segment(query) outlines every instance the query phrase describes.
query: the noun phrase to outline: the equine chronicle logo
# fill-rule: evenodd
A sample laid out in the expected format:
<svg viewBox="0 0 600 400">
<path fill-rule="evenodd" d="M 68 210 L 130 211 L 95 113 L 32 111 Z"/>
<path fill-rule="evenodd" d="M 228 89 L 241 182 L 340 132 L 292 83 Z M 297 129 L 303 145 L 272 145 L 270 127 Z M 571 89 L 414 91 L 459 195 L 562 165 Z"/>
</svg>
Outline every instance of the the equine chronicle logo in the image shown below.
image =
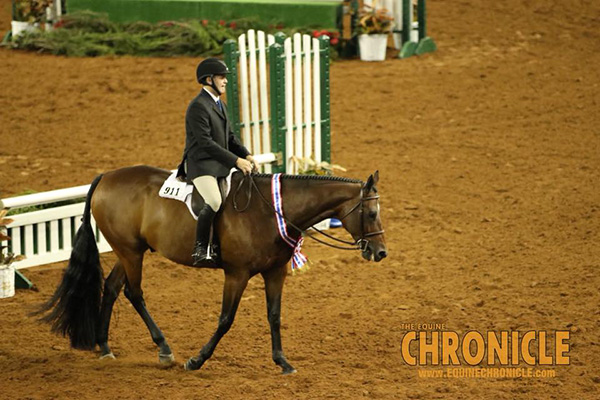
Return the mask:
<svg viewBox="0 0 600 400">
<path fill-rule="evenodd" d="M 531 366 L 554 366 L 570 364 L 570 331 L 558 331 L 535 330 L 523 331 L 488 331 L 483 333 L 473 330 L 462 333 L 450 330 L 408 330 L 401 339 L 401 356 L 405 363 L 411 366 L 439 365 L 444 366 L 521 366 L 525 364 Z M 405 324 L 411 326 L 417 324 Z"/>
</svg>

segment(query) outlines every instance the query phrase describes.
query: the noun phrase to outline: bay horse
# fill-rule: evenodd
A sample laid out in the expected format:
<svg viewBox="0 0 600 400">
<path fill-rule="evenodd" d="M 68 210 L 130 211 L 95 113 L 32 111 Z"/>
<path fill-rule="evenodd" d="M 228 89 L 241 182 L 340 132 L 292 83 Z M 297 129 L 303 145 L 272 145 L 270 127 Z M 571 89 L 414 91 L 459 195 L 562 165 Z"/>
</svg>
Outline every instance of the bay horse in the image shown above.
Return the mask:
<svg viewBox="0 0 600 400">
<path fill-rule="evenodd" d="M 37 312 L 48 313 L 42 319 L 52 324 L 52 331 L 69 336 L 72 348 L 94 350 L 98 344 L 102 358 L 114 358 L 108 343 L 109 326 L 114 303 L 124 285 L 126 296 L 149 329 L 152 339 L 159 349 L 159 361 L 164 364 L 174 363 L 174 356 L 163 334 L 147 310 L 141 286 L 143 257 L 147 250 L 156 251 L 176 263 L 191 266 L 196 224 L 186 205 L 179 201 L 159 197 L 158 192 L 170 171 L 147 166 L 134 166 L 108 172 L 94 179 L 87 195 L 82 224 L 75 237 L 71 256 L 61 282 L 51 298 Z M 216 331 L 196 356 L 185 362 L 185 370 L 197 370 L 211 357 L 219 341 L 231 327 L 242 295 L 251 277 L 261 273 L 264 280 L 272 346 L 272 358 L 285 374 L 296 372 L 283 354 L 280 332 L 280 314 L 282 289 L 293 250 L 280 236 L 276 224 L 276 217 L 271 198 L 271 175 L 255 174 L 247 176 L 238 171 L 232 175 L 231 190 L 215 220 L 214 229 L 220 243 L 220 257 L 218 268 L 223 269 L 225 277 L 221 312 Z M 298 240 L 305 229 L 326 218 L 337 217 L 353 238 L 352 247 L 360 249 L 365 259 L 379 261 L 387 255 L 380 216 L 377 189 L 378 171 L 365 182 L 341 177 L 297 175 L 282 175 L 280 182 L 284 216 L 289 223 L 288 234 Z M 118 259 L 108 277 L 104 280 L 91 220 L 90 212 Z M 244 210 L 240 210 L 238 203 L 244 204 Z"/>
</svg>

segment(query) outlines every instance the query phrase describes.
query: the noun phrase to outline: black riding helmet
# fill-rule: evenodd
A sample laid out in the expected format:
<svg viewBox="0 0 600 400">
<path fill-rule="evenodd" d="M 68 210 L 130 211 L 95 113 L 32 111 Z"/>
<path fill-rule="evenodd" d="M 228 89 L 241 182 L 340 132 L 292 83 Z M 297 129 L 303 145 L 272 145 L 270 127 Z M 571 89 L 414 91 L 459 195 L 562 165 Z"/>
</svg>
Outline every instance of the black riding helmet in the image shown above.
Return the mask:
<svg viewBox="0 0 600 400">
<path fill-rule="evenodd" d="M 198 65 L 196 73 L 198 82 L 206 86 L 206 78 L 211 77 L 211 78 L 215 75 L 226 75 L 230 73 L 230 72 L 226 64 L 222 61 L 216 58 L 207 58 Z M 221 94 L 217 88 L 213 81 L 211 85 L 210 85 L 217 93 Z"/>
</svg>

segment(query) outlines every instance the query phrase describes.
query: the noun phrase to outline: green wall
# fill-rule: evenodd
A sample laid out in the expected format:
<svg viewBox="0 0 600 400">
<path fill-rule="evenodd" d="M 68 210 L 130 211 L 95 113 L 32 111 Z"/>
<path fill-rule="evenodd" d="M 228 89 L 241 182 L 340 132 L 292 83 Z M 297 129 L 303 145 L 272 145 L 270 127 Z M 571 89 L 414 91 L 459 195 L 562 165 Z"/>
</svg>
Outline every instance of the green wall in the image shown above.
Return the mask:
<svg viewBox="0 0 600 400">
<path fill-rule="evenodd" d="M 110 19 L 116 22 L 127 22 L 140 20 L 151 22 L 186 19 L 230 20 L 234 19 L 251 17 L 258 18 L 265 22 L 281 22 L 287 27 L 316 27 L 333 29 L 337 27 L 336 18 L 341 6 L 339 1 L 247 0 L 228 1 L 224 0 L 67 0 L 67 13 L 79 10 L 89 10 L 108 13 Z"/>
</svg>

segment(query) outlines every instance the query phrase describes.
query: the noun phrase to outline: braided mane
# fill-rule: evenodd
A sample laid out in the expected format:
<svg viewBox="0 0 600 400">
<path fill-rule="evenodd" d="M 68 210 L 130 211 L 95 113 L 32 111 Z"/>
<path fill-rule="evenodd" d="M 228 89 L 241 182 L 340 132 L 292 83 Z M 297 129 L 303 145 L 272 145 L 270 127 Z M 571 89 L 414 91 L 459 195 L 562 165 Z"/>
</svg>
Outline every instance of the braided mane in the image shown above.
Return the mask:
<svg viewBox="0 0 600 400">
<path fill-rule="evenodd" d="M 329 181 L 337 182 L 356 183 L 363 183 L 361 180 L 343 177 L 336 176 L 322 175 L 304 175 L 286 174 L 282 174 L 281 177 L 283 179 L 298 180 L 306 180 Z M 266 174 L 258 173 L 253 175 L 253 177 L 258 178 L 265 178 L 272 179 L 273 174 Z"/>
</svg>

